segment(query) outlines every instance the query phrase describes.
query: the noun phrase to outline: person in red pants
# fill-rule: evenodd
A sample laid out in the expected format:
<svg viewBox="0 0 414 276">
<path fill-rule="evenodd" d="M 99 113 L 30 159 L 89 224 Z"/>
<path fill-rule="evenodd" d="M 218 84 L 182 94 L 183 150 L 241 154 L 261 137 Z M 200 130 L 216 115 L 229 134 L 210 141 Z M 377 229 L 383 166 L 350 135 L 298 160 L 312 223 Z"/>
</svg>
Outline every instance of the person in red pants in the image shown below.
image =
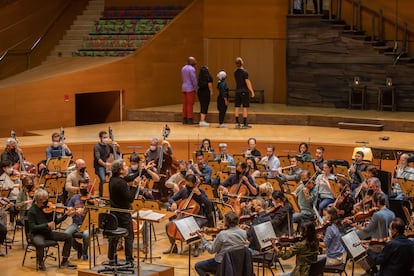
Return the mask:
<svg viewBox="0 0 414 276">
<path fill-rule="evenodd" d="M 181 70 L 182 82 L 183 104 L 182 112 L 183 118 L 183 124 L 193 124 L 193 105 L 195 101 L 195 97 L 198 86 L 195 66 L 197 62 L 195 58 L 190 56 L 187 61 L 187 64 L 183 66 Z"/>
</svg>

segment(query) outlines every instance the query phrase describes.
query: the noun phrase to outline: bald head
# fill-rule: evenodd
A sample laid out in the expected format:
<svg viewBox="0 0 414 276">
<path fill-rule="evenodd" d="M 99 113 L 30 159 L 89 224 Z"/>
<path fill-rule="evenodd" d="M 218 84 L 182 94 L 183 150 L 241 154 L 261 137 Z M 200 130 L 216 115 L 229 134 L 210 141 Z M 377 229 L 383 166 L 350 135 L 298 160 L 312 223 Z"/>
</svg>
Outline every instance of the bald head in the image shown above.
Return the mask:
<svg viewBox="0 0 414 276">
<path fill-rule="evenodd" d="M 195 58 L 191 56 L 189 57 L 188 58 L 187 62 L 188 64 L 193 66 L 197 64 L 197 62 Z"/>
<path fill-rule="evenodd" d="M 75 160 L 76 168 L 79 172 L 83 171 L 84 173 L 86 166 L 86 162 L 82 159 L 78 159 L 76 161 Z"/>
</svg>

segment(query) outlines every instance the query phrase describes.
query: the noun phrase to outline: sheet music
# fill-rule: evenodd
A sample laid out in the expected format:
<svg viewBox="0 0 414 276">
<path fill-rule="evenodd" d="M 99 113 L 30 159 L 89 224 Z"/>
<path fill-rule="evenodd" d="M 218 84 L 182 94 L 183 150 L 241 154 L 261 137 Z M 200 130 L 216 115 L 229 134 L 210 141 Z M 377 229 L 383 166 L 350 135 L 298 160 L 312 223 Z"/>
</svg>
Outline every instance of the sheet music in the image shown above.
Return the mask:
<svg viewBox="0 0 414 276">
<path fill-rule="evenodd" d="M 355 231 L 352 231 L 342 236 L 341 238 L 348 250 L 351 255 L 354 259 L 358 257 L 366 252 L 366 249 L 361 245 L 361 241 Z"/>
<path fill-rule="evenodd" d="M 193 233 L 199 230 L 200 230 L 200 228 L 193 216 L 188 216 L 190 217 L 185 217 L 181 219 L 178 219 L 174 221 L 178 230 L 183 237 L 186 242 L 190 242 L 198 239 L 200 238 L 196 235 L 190 235 L 190 233 Z"/>
<path fill-rule="evenodd" d="M 153 221 L 158 221 L 162 219 L 162 218 L 166 216 L 165 214 L 159 213 L 152 210 L 140 210 L 139 213 L 139 218 L 144 220 Z"/>
<path fill-rule="evenodd" d="M 255 233 L 259 243 L 260 249 L 262 251 L 266 251 L 272 248 L 272 243 L 270 239 L 276 239 L 276 235 L 274 231 L 273 227 L 270 221 L 266 221 L 266 222 L 253 226 L 253 229 Z"/>
</svg>

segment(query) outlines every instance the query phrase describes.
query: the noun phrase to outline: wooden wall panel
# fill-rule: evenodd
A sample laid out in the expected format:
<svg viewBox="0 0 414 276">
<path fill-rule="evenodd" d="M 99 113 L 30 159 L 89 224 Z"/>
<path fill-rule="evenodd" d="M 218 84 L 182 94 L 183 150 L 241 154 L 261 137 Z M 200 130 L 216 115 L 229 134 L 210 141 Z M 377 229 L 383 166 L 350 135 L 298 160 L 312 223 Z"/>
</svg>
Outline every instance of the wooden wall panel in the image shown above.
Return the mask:
<svg viewBox="0 0 414 276">
<path fill-rule="evenodd" d="M 164 5 L 178 5 L 185 6 L 189 4 L 195 0 L 138 0 L 140 1 L 134 0 L 105 0 L 105 6 L 109 7 L 110 6 L 117 6 L 121 7 L 126 6 L 136 6 L 138 5 L 143 6 Z"/>
</svg>

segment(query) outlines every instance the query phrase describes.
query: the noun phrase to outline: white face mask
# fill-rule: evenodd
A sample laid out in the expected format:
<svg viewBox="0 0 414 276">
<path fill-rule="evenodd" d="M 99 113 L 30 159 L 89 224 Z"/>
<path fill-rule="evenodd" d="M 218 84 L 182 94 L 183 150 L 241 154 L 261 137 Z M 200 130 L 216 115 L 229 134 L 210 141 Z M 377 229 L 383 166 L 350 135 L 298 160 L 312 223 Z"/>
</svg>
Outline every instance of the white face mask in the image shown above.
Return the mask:
<svg viewBox="0 0 414 276">
<path fill-rule="evenodd" d="M 131 165 L 131 169 L 133 170 L 137 170 L 138 169 L 138 165 Z"/>
<path fill-rule="evenodd" d="M 109 138 L 105 138 L 103 140 L 102 138 L 102 142 L 105 144 L 108 144 L 109 140 Z"/>
<path fill-rule="evenodd" d="M 8 170 L 7 168 L 7 173 L 10 175 L 12 175 L 14 171 L 13 168 L 9 168 Z"/>
<path fill-rule="evenodd" d="M 156 146 L 151 145 L 150 147 L 150 151 L 155 151 L 156 150 Z"/>
<path fill-rule="evenodd" d="M 58 142 L 52 142 L 52 146 L 55 148 L 57 148 L 58 147 L 60 143 Z"/>
</svg>

